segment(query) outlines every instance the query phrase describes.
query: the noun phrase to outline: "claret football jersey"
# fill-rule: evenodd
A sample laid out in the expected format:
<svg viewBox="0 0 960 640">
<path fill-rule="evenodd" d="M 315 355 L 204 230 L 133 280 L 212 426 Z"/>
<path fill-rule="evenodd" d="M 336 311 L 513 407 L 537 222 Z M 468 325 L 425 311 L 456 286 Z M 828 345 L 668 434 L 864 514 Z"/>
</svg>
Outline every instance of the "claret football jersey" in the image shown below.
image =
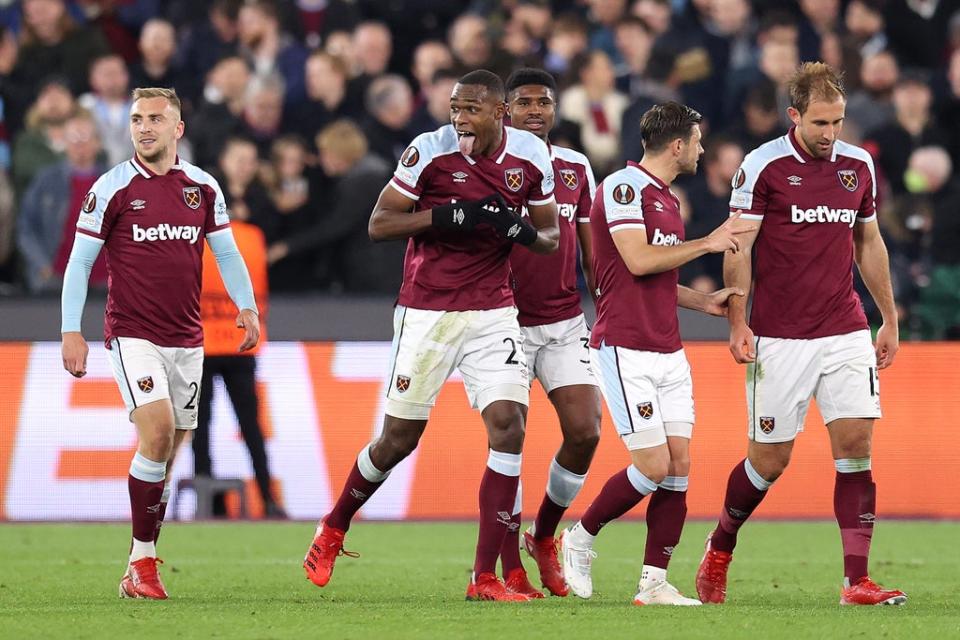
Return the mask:
<svg viewBox="0 0 960 640">
<path fill-rule="evenodd" d="M 795 128 L 787 134 L 762 145 L 747 155 L 733 179 L 730 212 L 741 211 L 741 219 L 759 222 L 760 229 L 752 250 L 754 293 L 749 324 L 756 336 L 805 339 L 844 334 L 868 327 L 860 299 L 853 287 L 854 231 L 855 225 L 873 222 L 876 217 L 876 183 L 873 159 L 865 149 L 837 140 L 831 158 L 817 159 L 804 150 L 795 137 Z"/>
<path fill-rule="evenodd" d="M 463 201 L 476 201 L 499 192 L 508 204 L 519 212 L 525 206 L 550 204 L 554 199 L 554 174 L 546 144 L 531 133 L 505 126 L 500 147 L 490 156 L 466 156 L 460 152 L 456 133 L 451 124 L 434 131 L 419 135 L 405 151 L 389 185 L 417 203 L 416 210 L 427 210 L 439 205 Z M 514 305 L 508 258 L 513 245 L 510 241 L 500 238 L 490 225 L 482 225 L 469 232 L 448 231 L 432 228 L 409 239 L 404 262 L 404 275 L 398 302 L 407 307 L 431 310 L 459 311 L 493 309 Z"/>
<path fill-rule="evenodd" d="M 136 157 L 114 167 L 98 179 L 84 200 L 77 225 L 78 233 L 103 243 L 107 253 L 108 295 L 105 318 L 105 339 L 108 346 L 113 337 L 141 338 L 163 347 L 199 347 L 203 343 L 199 301 L 205 236 L 231 232 L 224 197 L 215 179 L 198 167 L 179 160 L 166 175 L 155 174 Z"/>
</svg>

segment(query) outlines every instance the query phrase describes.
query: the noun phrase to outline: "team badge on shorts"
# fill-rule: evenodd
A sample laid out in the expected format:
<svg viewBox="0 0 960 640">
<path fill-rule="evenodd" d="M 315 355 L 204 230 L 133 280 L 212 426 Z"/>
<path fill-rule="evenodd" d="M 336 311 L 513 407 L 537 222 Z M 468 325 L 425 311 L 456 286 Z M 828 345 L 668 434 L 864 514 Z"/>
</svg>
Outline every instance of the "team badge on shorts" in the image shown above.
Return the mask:
<svg viewBox="0 0 960 640">
<path fill-rule="evenodd" d="M 399 393 L 403 393 L 408 390 L 410 385 L 411 381 L 410 377 L 402 375 L 398 375 L 396 379 L 396 388 Z"/>
<path fill-rule="evenodd" d="M 858 176 L 855 170 L 844 169 L 846 170 L 838 170 L 837 174 L 841 184 L 847 191 L 854 192 L 858 187 L 859 182 L 858 180 Z"/>
<path fill-rule="evenodd" d="M 137 379 L 138 386 L 142 392 L 146 393 L 150 393 L 154 388 L 154 383 L 151 375 Z"/>
<path fill-rule="evenodd" d="M 653 407 L 652 402 L 643 402 L 637 404 L 637 410 L 640 417 L 646 420 L 648 420 L 652 418 L 654 411 Z"/>
<path fill-rule="evenodd" d="M 570 190 L 576 190 L 579 183 L 576 171 L 571 169 L 561 169 L 559 172 L 563 182 Z"/>
<path fill-rule="evenodd" d="M 520 190 L 524 181 L 523 168 L 513 168 L 505 170 L 504 175 L 506 185 L 511 191 L 516 192 Z"/>
<path fill-rule="evenodd" d="M 761 416 L 759 419 L 759 425 L 761 430 L 766 434 L 770 434 L 774 430 L 775 426 L 775 417 L 765 417 Z"/>
<path fill-rule="evenodd" d="M 184 187 L 182 191 L 184 200 L 188 207 L 195 210 L 200 207 L 202 198 L 200 188 L 197 186 L 192 186 L 188 187 Z"/>
</svg>

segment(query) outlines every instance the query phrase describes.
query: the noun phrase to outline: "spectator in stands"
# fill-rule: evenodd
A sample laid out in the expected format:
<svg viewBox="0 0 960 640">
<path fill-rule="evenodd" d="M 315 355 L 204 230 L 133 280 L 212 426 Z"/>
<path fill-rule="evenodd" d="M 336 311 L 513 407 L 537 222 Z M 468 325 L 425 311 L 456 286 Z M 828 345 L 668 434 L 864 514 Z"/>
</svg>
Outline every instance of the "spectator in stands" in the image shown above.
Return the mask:
<svg viewBox="0 0 960 640">
<path fill-rule="evenodd" d="M 181 81 L 195 107 L 202 95 L 204 80 L 217 63 L 224 59 L 237 54 L 239 45 L 237 21 L 242 0 L 214 0 L 210 6 L 203 21 L 189 25 L 183 29 L 182 40 L 178 49 L 176 66 L 182 68 Z"/>
<path fill-rule="evenodd" d="M 586 23 L 577 14 L 571 13 L 560 14 L 553 23 L 553 27 L 546 41 L 546 48 L 543 65 L 546 70 L 557 76 L 562 76 L 568 73 L 570 62 L 578 55 L 583 53 L 588 48 L 588 29 Z"/>
<path fill-rule="evenodd" d="M 450 124 L 450 98 L 454 87 L 462 74 L 452 68 L 441 68 L 435 72 L 432 83 L 426 87 L 426 102 L 417 109 L 408 128 L 411 136 L 434 130 L 445 124 Z"/>
<path fill-rule="evenodd" d="M 75 228 L 85 198 L 96 180 L 109 167 L 97 162 L 100 145 L 96 123 L 88 112 L 80 111 L 66 121 L 64 129 L 65 159 L 40 171 L 31 183 L 22 199 L 18 223 L 17 244 L 25 266 L 26 285 L 32 293 L 58 292 L 75 237 Z M 94 286 L 106 284 L 107 276 L 103 255 L 94 265 L 89 282 Z"/>
<path fill-rule="evenodd" d="M 654 43 L 654 34 L 647 24 L 641 19 L 635 16 L 626 16 L 618 21 L 614 29 L 615 42 L 623 63 L 617 69 L 616 89 L 633 100 L 641 96 L 653 97 L 658 94 L 659 84 L 650 81 L 647 69 Z"/>
<path fill-rule="evenodd" d="M 141 32 L 138 45 L 142 60 L 130 67 L 130 84 L 134 87 L 160 87 L 175 88 L 179 95 L 189 95 L 188 91 L 184 90 L 180 72 L 173 60 L 177 45 L 174 27 L 169 21 L 155 17 L 145 23 Z"/>
<path fill-rule="evenodd" d="M 221 60 L 210 70 L 203 91 L 203 97 L 198 106 L 195 115 L 186 121 L 185 137 L 189 139 L 193 146 L 196 163 L 203 168 L 209 170 L 216 166 L 221 151 L 226 140 L 241 129 L 242 118 L 246 102 L 246 94 L 251 75 L 247 64 L 240 56 L 231 56 Z"/>
<path fill-rule="evenodd" d="M 370 152 L 379 156 L 392 166 L 397 162 L 410 141 L 411 137 L 408 127 L 413 114 L 413 94 L 408 82 L 401 76 L 388 74 L 375 79 L 368 89 L 366 97 L 366 109 L 369 115 L 363 128 L 368 138 Z"/>
<path fill-rule="evenodd" d="M 285 86 L 282 78 L 278 74 L 253 76 L 247 85 L 240 132 L 255 142 L 261 159 L 266 159 L 269 155 L 270 147 L 274 138 L 281 132 Z"/>
<path fill-rule="evenodd" d="M 840 21 L 840 0 L 798 0 L 803 18 L 800 23 L 800 28 L 798 45 L 800 60 L 818 60 L 821 52 L 821 39 L 836 31 Z"/>
<path fill-rule="evenodd" d="M 886 34 L 889 40 L 889 45 L 902 67 L 920 67 L 932 69 L 941 64 L 947 43 L 948 32 L 945 27 L 959 4 L 953 0 L 888 0 L 884 13 Z"/>
<path fill-rule="evenodd" d="M 64 128 L 67 120 L 76 109 L 76 103 L 65 78 L 52 77 L 46 80 L 41 87 L 37 97 L 26 116 L 26 127 L 15 136 L 12 154 L 12 178 L 17 197 L 21 197 L 35 176 L 40 170 L 61 160 L 66 143 L 64 137 Z"/>
<path fill-rule="evenodd" d="M 14 290 L 13 283 L 16 275 L 15 244 L 15 235 L 16 211 L 14 193 L 8 173 L 4 170 L 0 170 L 0 295 L 10 294 Z"/>
<path fill-rule="evenodd" d="M 321 50 L 311 52 L 305 66 L 305 79 L 307 98 L 302 104 L 296 106 L 284 116 L 284 129 L 297 134 L 306 140 L 311 140 L 324 126 L 337 119 L 348 117 L 359 119 L 362 114 L 350 109 L 347 94 L 349 71 L 343 59 Z"/>
<path fill-rule="evenodd" d="M 846 115 L 849 120 L 857 123 L 863 131 L 870 132 L 895 119 L 895 111 L 892 99 L 893 91 L 898 79 L 899 70 L 895 57 L 888 51 L 880 51 L 865 57 L 860 68 L 860 89 L 851 94 L 847 104 Z"/>
<path fill-rule="evenodd" d="M 358 3 L 348 0 L 296 0 L 297 19 L 302 33 L 302 40 L 308 49 L 313 50 L 317 49 L 331 32 L 342 30 L 348 31 L 353 29 L 359 21 Z"/>
<path fill-rule="evenodd" d="M 82 95 L 77 102 L 92 114 L 97 124 L 102 144 L 107 156 L 109 167 L 129 159 L 133 154 L 133 148 L 130 136 L 129 117 L 132 101 L 130 96 L 129 75 L 126 64 L 120 56 L 115 54 L 110 54 L 97 58 L 90 66 L 90 84 L 92 92 Z"/>
<path fill-rule="evenodd" d="M 15 35 L 2 25 L 0 25 L 0 166 L 4 171 L 8 171 L 10 167 L 10 138 L 12 134 L 9 107 L 12 98 L 16 100 L 15 92 L 11 92 L 8 79 L 16 64 L 18 49 Z"/>
<path fill-rule="evenodd" d="M 628 99 L 616 90 L 613 66 L 609 58 L 603 51 L 594 50 L 578 58 L 572 68 L 579 83 L 563 92 L 559 105 L 560 116 L 579 125 L 584 151 L 588 157 L 595 172 L 599 175 L 607 175 L 620 161 L 620 131 L 623 114 L 628 105 Z"/>
<path fill-rule="evenodd" d="M 942 90 L 938 100 L 937 111 L 938 116 L 937 121 L 939 126 L 944 130 L 946 137 L 944 143 L 951 155 L 953 166 L 960 166 L 960 48 L 951 54 L 946 71 Z"/>
<path fill-rule="evenodd" d="M 885 50 L 889 44 L 885 31 L 885 22 L 883 12 L 884 0 L 851 0 L 847 6 L 845 16 L 845 25 L 847 33 L 846 42 L 856 50 L 861 60 L 865 60 L 869 57 Z"/>
<path fill-rule="evenodd" d="M 436 40 L 429 40 L 419 44 L 413 54 L 413 61 L 410 72 L 417 83 L 417 95 L 416 100 L 419 107 L 428 101 L 428 91 L 434 80 L 434 74 L 441 69 L 451 69 L 454 65 L 453 55 L 450 50 L 443 42 Z"/>
<path fill-rule="evenodd" d="M 260 326 L 260 341 L 254 349 L 238 354 L 236 347 L 244 332 L 236 327 L 236 312 L 223 283 L 212 251 L 204 251 L 202 285 L 200 303 L 203 334 L 204 359 L 198 406 L 198 425 L 192 436 L 195 476 L 213 476 L 210 452 L 210 434 L 215 377 L 221 378 L 235 412 L 240 431 L 248 450 L 255 478 L 263 502 L 265 518 L 286 519 L 286 513 L 275 498 L 260 418 L 260 407 L 256 376 L 256 356 L 266 340 L 268 293 L 265 239 L 260 228 L 235 218 L 230 225 L 238 248 L 249 271 L 257 303 Z M 214 515 L 221 511 L 217 504 L 223 501 L 215 498 Z"/>
<path fill-rule="evenodd" d="M 306 49 L 289 35 L 281 30 L 276 0 L 250 0 L 241 7 L 238 16 L 238 35 L 241 53 L 247 60 L 256 76 L 268 76 L 279 73 L 286 91 L 281 94 L 286 104 L 290 105 L 300 103 L 305 99 L 304 66 L 308 55 Z"/>
<path fill-rule="evenodd" d="M 620 65 L 623 61 L 615 43 L 615 28 L 617 23 L 626 13 L 626 0 L 587 0 L 588 12 L 587 17 L 591 27 L 589 39 L 589 46 L 591 50 L 600 50 L 604 52 L 615 66 Z"/>
<path fill-rule="evenodd" d="M 259 177 L 260 166 L 256 144 L 251 140 L 238 136 L 227 138 L 219 157 L 219 174 L 218 178 L 233 219 L 248 222 L 260 228 L 269 242 L 276 235 L 277 217 L 271 198 Z"/>
<path fill-rule="evenodd" d="M 672 20 L 672 13 L 671 0 L 635 0 L 630 9 L 630 13 L 642 19 L 650 28 L 658 38 L 668 32 L 671 26 Z"/>
<path fill-rule="evenodd" d="M 867 147 L 874 155 L 878 168 L 894 193 L 899 195 L 905 191 L 904 175 L 910 155 L 917 147 L 942 144 L 947 136 L 936 124 L 932 116 L 932 92 L 929 86 L 929 74 L 919 69 L 903 69 L 892 94 L 895 113 L 894 120 L 866 134 Z"/>
<path fill-rule="evenodd" d="M 728 136 L 738 141 L 743 149 L 753 149 L 783 133 L 787 128 L 782 122 L 777 85 L 771 81 L 764 80 L 752 87 L 747 94 L 742 113 L 739 118 L 734 119 L 732 125 L 725 130 Z"/>
<path fill-rule="evenodd" d="M 486 19 L 481 15 L 473 13 L 465 13 L 454 20 L 448 31 L 447 43 L 460 66 L 467 69 L 487 69 L 505 78 L 513 68 L 513 62 L 511 58 L 495 48 Z"/>
<path fill-rule="evenodd" d="M 788 86 L 789 81 L 799 64 L 798 46 L 787 39 L 767 39 L 760 48 L 759 68 L 733 75 L 727 87 L 727 106 L 734 109 L 733 114 L 741 112 L 746 95 L 753 86 L 766 82 L 772 82 L 776 89 L 779 116 L 784 126 L 789 126 L 790 122 L 785 111 L 790 105 Z M 726 120 L 733 120 L 736 116 L 731 114 Z"/>
</svg>

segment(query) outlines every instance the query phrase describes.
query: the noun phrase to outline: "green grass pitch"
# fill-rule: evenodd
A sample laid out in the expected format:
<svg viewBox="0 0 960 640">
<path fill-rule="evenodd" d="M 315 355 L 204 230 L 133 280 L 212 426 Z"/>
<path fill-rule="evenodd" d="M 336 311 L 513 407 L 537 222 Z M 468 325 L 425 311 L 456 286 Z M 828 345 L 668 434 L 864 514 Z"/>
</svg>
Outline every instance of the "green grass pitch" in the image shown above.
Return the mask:
<svg viewBox="0 0 960 640">
<path fill-rule="evenodd" d="M 608 639 L 745 638 L 749 640 L 861 638 L 960 638 L 958 592 L 960 523 L 918 522 L 880 522 L 873 541 L 873 578 L 906 591 L 911 599 L 905 607 L 840 608 L 837 603 L 841 569 L 839 536 L 834 523 L 751 522 L 744 528 L 731 570 L 728 603 L 694 608 L 633 607 L 631 603 L 641 564 L 645 528 L 642 522 L 624 521 L 610 524 L 599 537 L 594 572 L 595 595 L 590 601 L 554 598 L 522 604 L 470 603 L 463 600 L 475 542 L 475 525 L 468 523 L 357 523 L 349 534 L 347 548 L 361 553 L 360 559 L 340 558 L 331 584 L 321 591 L 305 579 L 300 563 L 313 531 L 312 523 L 168 524 L 161 540 L 162 574 L 172 598 L 165 602 L 121 600 L 116 595 L 129 535 L 127 525 L 0 525 L 0 638 L 130 638 L 320 638 L 332 640 L 374 638 Z M 687 595 L 694 595 L 693 578 L 709 523 L 689 522 L 670 568 L 670 580 Z M 538 583 L 533 562 L 524 557 L 533 582 Z"/>
</svg>

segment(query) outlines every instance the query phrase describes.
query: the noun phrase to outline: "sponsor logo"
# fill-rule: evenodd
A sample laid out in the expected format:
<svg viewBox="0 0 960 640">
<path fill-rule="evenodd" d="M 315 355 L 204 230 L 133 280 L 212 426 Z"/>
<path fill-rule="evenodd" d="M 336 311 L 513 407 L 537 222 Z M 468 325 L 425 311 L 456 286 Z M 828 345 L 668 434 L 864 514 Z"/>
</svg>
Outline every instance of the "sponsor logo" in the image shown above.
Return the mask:
<svg viewBox="0 0 960 640">
<path fill-rule="evenodd" d="M 802 186 L 802 177 L 795 175 L 790 175 L 787 179 L 791 186 Z"/>
<path fill-rule="evenodd" d="M 157 503 L 157 504 L 149 506 L 147 508 L 148 513 L 157 514 L 159 513 L 159 508 L 160 510 L 161 503 Z M 158 525 L 159 527 L 159 522 Z"/>
<path fill-rule="evenodd" d="M 775 417 L 767 417 L 761 416 L 759 419 L 759 426 L 762 431 L 766 434 L 770 434 L 774 430 L 775 426 Z"/>
<path fill-rule="evenodd" d="M 420 156 L 418 149 L 412 146 L 407 148 L 401 157 L 401 164 L 406 167 L 412 167 L 418 163 Z"/>
<path fill-rule="evenodd" d="M 663 549 L 663 554 L 668 557 L 672 557 L 673 554 L 675 549 L 675 546 L 665 546 Z"/>
<path fill-rule="evenodd" d="M 516 522 L 511 521 L 509 525 L 508 524 L 508 529 L 510 532 L 514 532 L 518 530 L 520 528 L 520 524 Z"/>
<path fill-rule="evenodd" d="M 614 201 L 620 204 L 625 205 L 633 202 L 636 196 L 635 191 L 631 185 L 624 183 L 614 187 L 612 194 Z"/>
<path fill-rule="evenodd" d="M 741 167 L 736 173 L 733 178 L 731 183 L 732 189 L 738 189 L 744 185 L 746 179 L 745 172 Z"/>
<path fill-rule="evenodd" d="M 352 497 L 358 500 L 363 500 L 367 498 L 367 494 L 364 493 L 358 489 L 352 488 L 350 492 Z"/>
<path fill-rule="evenodd" d="M 682 244 L 683 240 L 679 238 L 676 233 L 667 234 L 663 234 L 659 228 L 656 227 L 651 244 L 657 246 L 674 246 Z"/>
<path fill-rule="evenodd" d="M 146 201 L 141 199 L 137 199 L 130 202 L 131 209 L 135 211 L 145 209 Z"/>
<path fill-rule="evenodd" d="M 190 226 L 186 225 L 180 226 L 163 223 L 153 227 L 141 227 L 135 223 L 132 228 L 133 242 L 177 240 L 187 240 L 191 244 L 195 244 L 199 239 L 201 228 L 200 226 Z"/>
<path fill-rule="evenodd" d="M 154 388 L 154 383 L 151 375 L 137 379 L 138 386 L 142 392 L 146 393 L 150 393 Z"/>
<path fill-rule="evenodd" d="M 857 209 L 841 208 L 832 208 L 825 205 L 820 205 L 815 208 L 805 209 L 801 208 L 796 205 L 791 205 L 791 222 L 796 223 L 844 223 L 852 228 L 856 224 Z"/>
<path fill-rule="evenodd" d="M 505 170 L 504 175 L 506 185 L 511 191 L 516 192 L 520 190 L 524 181 L 523 168 L 513 168 Z"/>
<path fill-rule="evenodd" d="M 453 218 L 454 222 L 458 225 L 462 225 L 465 219 L 465 215 L 462 208 L 454 209 Z"/>
<path fill-rule="evenodd" d="M 195 210 L 200 207 L 202 200 L 201 189 L 197 186 L 183 187 L 183 198 L 188 207 Z"/>
<path fill-rule="evenodd" d="M 733 508 L 734 507 L 727 507 L 727 512 L 730 517 L 736 520 L 745 520 L 749 516 L 748 512 Z"/>
<path fill-rule="evenodd" d="M 397 389 L 399 393 L 403 393 L 409 389 L 411 382 L 411 378 L 407 376 L 402 375 L 398 375 L 395 384 Z"/>
<path fill-rule="evenodd" d="M 508 230 L 506 234 L 508 238 L 513 238 L 518 236 L 521 228 L 519 224 L 515 222 L 515 224 L 511 226 Z"/>
<path fill-rule="evenodd" d="M 452 174 L 453 182 L 458 183 L 465 183 L 467 178 L 470 175 L 462 171 L 458 171 Z"/>
<path fill-rule="evenodd" d="M 563 182 L 570 190 L 576 190 L 579 184 L 578 176 L 575 170 L 569 169 L 560 169 L 560 175 Z"/>
<path fill-rule="evenodd" d="M 837 175 L 842 186 L 848 191 L 853 192 L 857 189 L 859 184 L 858 175 L 855 170 L 844 169 L 846 170 L 838 170 Z"/>
<path fill-rule="evenodd" d="M 859 515 L 859 519 L 862 524 L 867 524 L 872 525 L 877 521 L 877 516 L 873 513 L 867 512 L 869 513 L 864 513 Z"/>
<path fill-rule="evenodd" d="M 752 206 L 752 193 L 736 191 L 731 194 L 730 207 L 748 209 Z"/>
<path fill-rule="evenodd" d="M 654 411 L 652 402 L 642 402 L 637 404 L 637 408 L 638 414 L 642 419 L 648 420 L 652 418 Z"/>
<path fill-rule="evenodd" d="M 91 191 L 85 197 L 82 203 L 82 211 L 85 213 L 91 213 L 95 209 L 96 203 L 96 194 Z"/>
<path fill-rule="evenodd" d="M 573 222 L 577 212 L 578 206 L 573 204 L 567 203 L 558 204 L 558 211 L 559 217 L 567 220 Z"/>
<path fill-rule="evenodd" d="M 415 187 L 417 183 L 417 180 L 413 173 L 407 169 L 403 168 L 398 168 L 394 175 L 397 179 L 410 186 Z"/>
<path fill-rule="evenodd" d="M 664 208 L 664 207 L 663 203 L 659 201 L 655 201 L 654 204 L 655 209 L 659 212 L 663 212 Z"/>
<path fill-rule="evenodd" d="M 512 525 L 511 518 L 511 514 L 505 511 L 499 511 L 497 515 L 498 517 L 498 522 L 508 527 L 508 528 Z"/>
</svg>

